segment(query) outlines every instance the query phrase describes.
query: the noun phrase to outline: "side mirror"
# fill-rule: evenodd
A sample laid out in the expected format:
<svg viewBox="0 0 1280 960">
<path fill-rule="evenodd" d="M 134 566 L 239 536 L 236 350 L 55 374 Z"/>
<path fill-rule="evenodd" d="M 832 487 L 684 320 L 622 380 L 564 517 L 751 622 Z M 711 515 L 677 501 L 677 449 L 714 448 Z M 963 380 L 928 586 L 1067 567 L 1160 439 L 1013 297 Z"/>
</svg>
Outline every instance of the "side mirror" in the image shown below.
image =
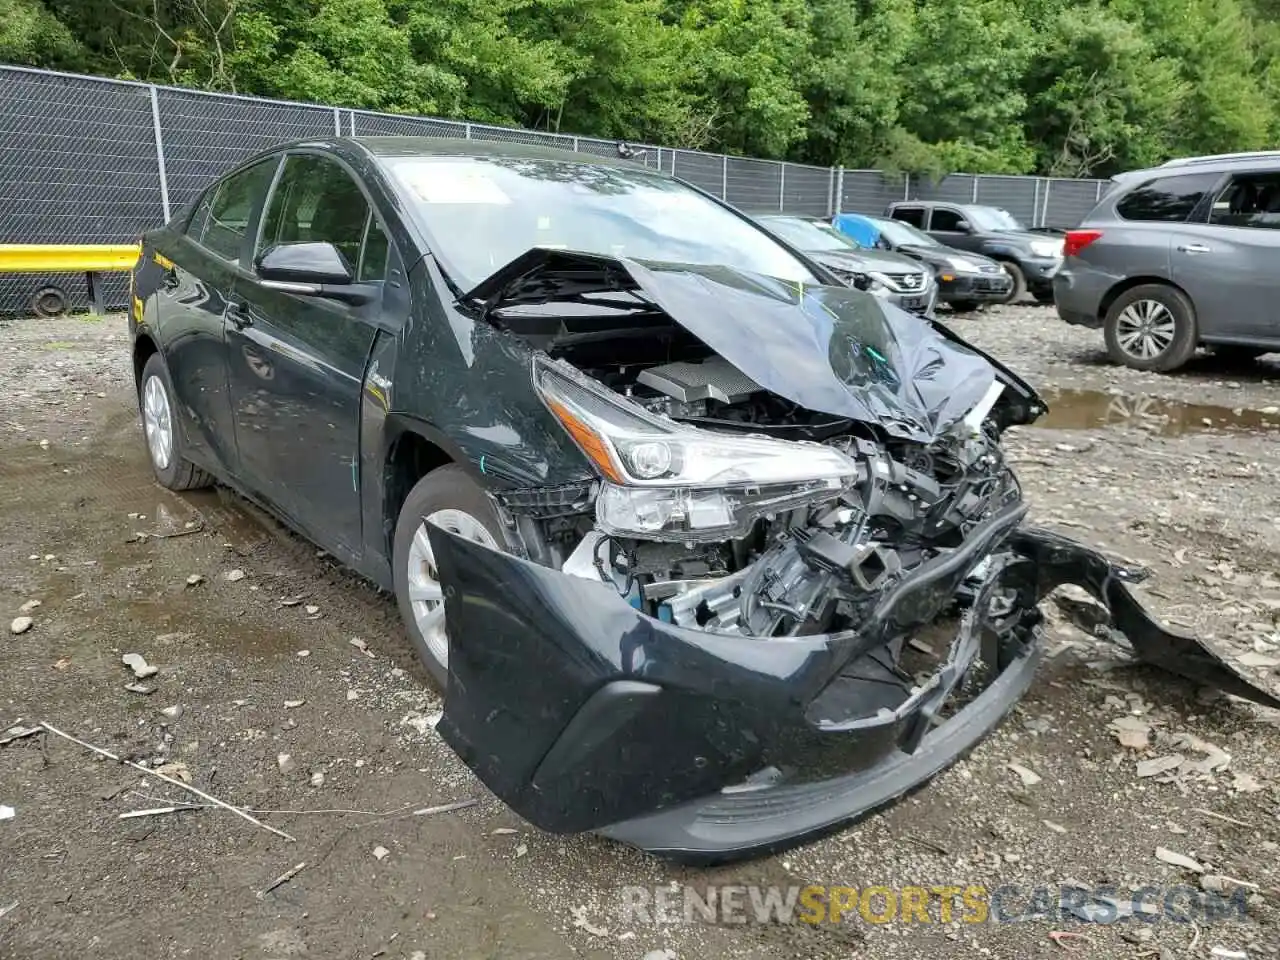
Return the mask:
<svg viewBox="0 0 1280 960">
<path fill-rule="evenodd" d="M 972 228 L 968 222 L 961 220 L 956 223 L 954 230 L 954 232 L 965 234 L 969 234 L 972 233 Z"/>
<path fill-rule="evenodd" d="M 255 263 L 258 276 L 263 282 L 305 285 L 348 285 L 352 283 L 353 273 L 345 258 L 333 243 L 326 242 L 300 242 L 274 245 L 263 252 Z"/>
<path fill-rule="evenodd" d="M 373 301 L 379 295 L 376 285 L 354 283 L 353 271 L 345 257 L 333 243 L 310 241 L 274 245 L 263 252 L 254 264 L 263 287 L 300 296 L 317 296 L 359 305 Z"/>
</svg>

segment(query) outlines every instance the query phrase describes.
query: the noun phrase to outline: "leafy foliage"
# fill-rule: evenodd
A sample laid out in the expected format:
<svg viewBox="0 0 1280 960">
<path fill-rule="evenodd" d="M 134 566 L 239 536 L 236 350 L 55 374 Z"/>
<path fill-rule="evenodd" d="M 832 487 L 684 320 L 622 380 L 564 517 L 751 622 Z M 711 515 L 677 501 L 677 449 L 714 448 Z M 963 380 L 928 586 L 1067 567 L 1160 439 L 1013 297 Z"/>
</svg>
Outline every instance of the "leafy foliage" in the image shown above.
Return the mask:
<svg viewBox="0 0 1280 960">
<path fill-rule="evenodd" d="M 0 0 L 0 61 L 379 110 L 424 114 L 810 162 L 938 174 L 956 171 L 1102 176 L 1179 154 L 1263 148 L 1280 138 L 1280 0 L 419 0 Z"/>
</svg>

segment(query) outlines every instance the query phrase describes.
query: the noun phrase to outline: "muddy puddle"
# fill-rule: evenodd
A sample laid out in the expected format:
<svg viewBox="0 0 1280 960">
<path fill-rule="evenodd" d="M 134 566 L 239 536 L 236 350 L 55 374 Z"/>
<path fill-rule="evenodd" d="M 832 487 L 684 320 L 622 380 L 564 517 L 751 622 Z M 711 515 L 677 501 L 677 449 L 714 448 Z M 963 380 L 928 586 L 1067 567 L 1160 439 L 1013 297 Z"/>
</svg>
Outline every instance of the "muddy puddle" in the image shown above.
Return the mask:
<svg viewBox="0 0 1280 960">
<path fill-rule="evenodd" d="M 1114 395 L 1102 391 L 1061 389 L 1044 392 L 1043 396 L 1050 411 L 1033 425 L 1040 429 L 1081 430 L 1115 426 L 1136 427 L 1163 436 L 1178 436 L 1190 433 L 1225 431 L 1260 433 L 1280 429 L 1280 410 L 1269 411 L 1198 404 L 1132 395 Z"/>
</svg>

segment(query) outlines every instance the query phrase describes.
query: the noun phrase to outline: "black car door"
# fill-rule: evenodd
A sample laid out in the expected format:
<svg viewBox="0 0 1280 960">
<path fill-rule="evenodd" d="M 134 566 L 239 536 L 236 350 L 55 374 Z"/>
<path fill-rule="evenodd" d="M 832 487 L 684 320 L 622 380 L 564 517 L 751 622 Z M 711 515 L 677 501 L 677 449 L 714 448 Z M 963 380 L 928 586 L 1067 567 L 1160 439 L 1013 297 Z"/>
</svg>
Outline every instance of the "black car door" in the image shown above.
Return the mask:
<svg viewBox="0 0 1280 960">
<path fill-rule="evenodd" d="M 238 475 L 231 402 L 229 398 L 224 346 L 224 321 L 255 208 L 269 186 L 278 160 L 277 156 L 237 171 L 208 189 L 185 225 L 172 227 L 179 235 L 164 245 L 164 255 L 156 259 L 163 271 L 157 308 L 165 358 L 171 377 L 179 414 L 192 457 L 203 466 L 228 474 Z"/>
<path fill-rule="evenodd" d="M 964 250 L 974 251 L 980 248 L 982 240 L 972 232 L 976 229 L 965 217 L 959 209 L 948 207 L 935 207 L 931 211 L 928 232 L 932 237 L 945 245 Z"/>
<path fill-rule="evenodd" d="M 375 336 L 380 300 L 359 306 L 320 296 L 289 292 L 261 283 L 253 269 L 236 283 L 234 303 L 228 315 L 227 357 L 235 411 L 237 445 L 243 468 L 254 477 L 254 484 L 277 509 L 318 542 L 347 561 L 361 553 L 359 431 L 362 378 Z M 345 257 L 356 282 L 383 283 L 391 250 L 387 236 L 354 176 L 333 158 L 320 153 L 300 152 L 287 155 L 262 215 L 253 261 L 278 244 L 325 241 L 333 244 Z"/>
</svg>

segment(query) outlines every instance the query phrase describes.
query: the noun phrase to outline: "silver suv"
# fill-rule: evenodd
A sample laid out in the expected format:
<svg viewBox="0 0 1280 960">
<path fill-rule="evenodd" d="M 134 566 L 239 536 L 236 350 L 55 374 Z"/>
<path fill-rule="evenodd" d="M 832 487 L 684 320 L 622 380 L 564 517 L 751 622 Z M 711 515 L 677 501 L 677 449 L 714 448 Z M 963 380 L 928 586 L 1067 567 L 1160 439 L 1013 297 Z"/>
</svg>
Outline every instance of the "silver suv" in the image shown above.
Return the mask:
<svg viewBox="0 0 1280 960">
<path fill-rule="evenodd" d="M 1108 192 L 1075 230 L 1068 231 L 1064 245 L 1064 264 L 1052 283 L 1058 314 L 1065 322 L 1103 329 L 1108 353 L 1114 361 L 1142 370 L 1171 371 L 1186 363 L 1202 343 L 1216 352 L 1247 359 L 1280 349 L 1280 151 L 1187 158 L 1115 177 Z"/>
</svg>

